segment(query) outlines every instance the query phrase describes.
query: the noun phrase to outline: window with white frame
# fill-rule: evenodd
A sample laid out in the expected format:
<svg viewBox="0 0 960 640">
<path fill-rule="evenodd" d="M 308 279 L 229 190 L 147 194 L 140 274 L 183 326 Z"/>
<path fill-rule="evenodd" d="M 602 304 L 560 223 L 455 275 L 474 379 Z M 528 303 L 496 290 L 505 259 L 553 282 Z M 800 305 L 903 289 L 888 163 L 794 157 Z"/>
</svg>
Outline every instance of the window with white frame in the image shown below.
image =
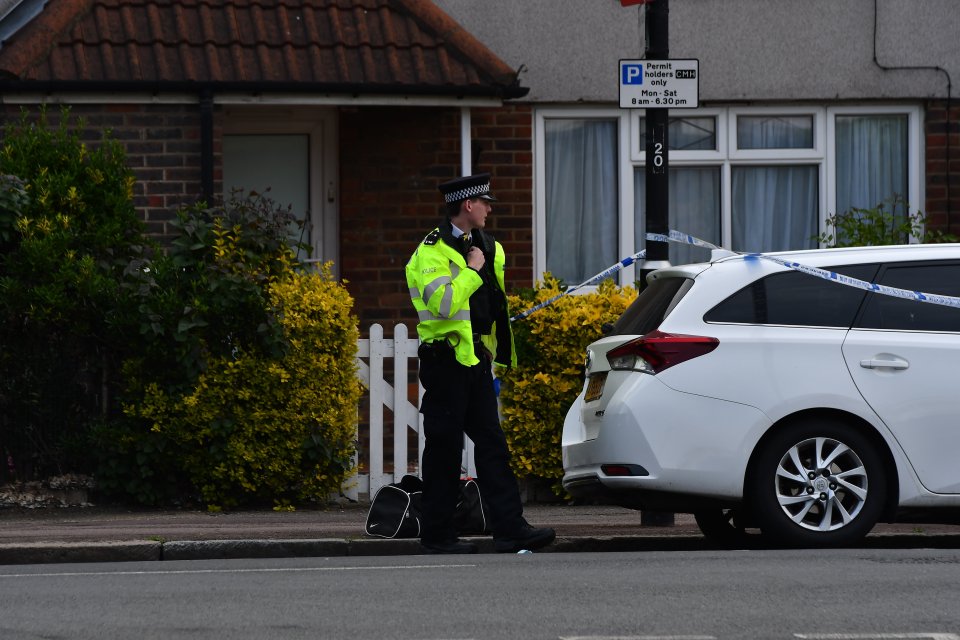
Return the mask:
<svg viewBox="0 0 960 640">
<path fill-rule="evenodd" d="M 816 247 L 829 216 L 855 208 L 873 208 L 896 195 L 908 203 L 912 213 L 922 204 L 921 108 L 913 105 L 802 107 L 738 107 L 671 111 L 669 122 L 669 223 L 672 228 L 737 251 L 771 251 Z M 535 121 L 536 175 L 536 274 L 549 271 L 569 285 L 579 283 L 645 246 L 645 110 L 546 108 L 537 111 Z M 707 259 L 705 250 L 671 243 L 669 258 L 673 264 Z M 621 280 L 630 281 L 636 275 L 628 269 Z"/>
<path fill-rule="evenodd" d="M 549 212 L 543 225 L 547 270 L 567 284 L 582 282 L 582 274 L 597 272 L 619 259 L 619 209 L 620 203 L 618 147 L 619 123 L 618 118 L 550 118 L 543 122 L 543 189 Z"/>
</svg>

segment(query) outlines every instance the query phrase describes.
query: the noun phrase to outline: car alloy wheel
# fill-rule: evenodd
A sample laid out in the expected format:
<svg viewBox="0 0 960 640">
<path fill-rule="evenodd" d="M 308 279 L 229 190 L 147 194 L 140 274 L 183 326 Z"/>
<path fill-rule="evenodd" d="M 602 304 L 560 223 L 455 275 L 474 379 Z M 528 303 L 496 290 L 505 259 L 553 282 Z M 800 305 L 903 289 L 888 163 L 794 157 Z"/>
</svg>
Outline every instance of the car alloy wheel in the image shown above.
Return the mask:
<svg viewBox="0 0 960 640">
<path fill-rule="evenodd" d="M 880 457 L 870 440 L 845 423 L 829 419 L 799 421 L 788 426 L 762 445 L 750 488 L 761 530 L 775 541 L 792 545 L 809 546 L 849 544 L 865 536 L 878 520 L 886 495 L 886 480 Z"/>
</svg>

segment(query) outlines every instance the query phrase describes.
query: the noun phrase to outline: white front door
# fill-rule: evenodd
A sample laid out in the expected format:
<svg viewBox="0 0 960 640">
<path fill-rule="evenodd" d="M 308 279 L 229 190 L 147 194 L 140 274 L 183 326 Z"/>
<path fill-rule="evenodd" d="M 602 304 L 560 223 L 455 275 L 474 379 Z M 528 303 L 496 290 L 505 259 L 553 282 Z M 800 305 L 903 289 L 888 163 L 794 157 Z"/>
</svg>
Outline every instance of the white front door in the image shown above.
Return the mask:
<svg viewBox="0 0 960 640">
<path fill-rule="evenodd" d="M 297 107 L 226 107 L 224 113 L 224 129 L 222 142 L 223 170 L 223 193 L 228 198 L 234 188 L 265 193 L 283 208 L 290 206 L 293 214 L 304 224 L 291 231 L 291 240 L 310 246 L 310 255 L 299 254 L 300 260 L 333 261 L 335 276 L 338 259 L 338 213 L 336 151 L 336 114 L 334 110 Z"/>
</svg>

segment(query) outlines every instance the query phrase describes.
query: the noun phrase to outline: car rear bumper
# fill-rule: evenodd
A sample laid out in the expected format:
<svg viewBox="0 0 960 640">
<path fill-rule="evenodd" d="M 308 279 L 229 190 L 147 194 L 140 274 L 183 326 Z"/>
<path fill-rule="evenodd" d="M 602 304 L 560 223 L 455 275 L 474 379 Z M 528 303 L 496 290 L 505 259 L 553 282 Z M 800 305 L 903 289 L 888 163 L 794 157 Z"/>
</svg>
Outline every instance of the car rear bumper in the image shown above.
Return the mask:
<svg viewBox="0 0 960 640">
<path fill-rule="evenodd" d="M 618 486 L 616 482 L 603 481 L 598 473 L 580 473 L 578 474 L 565 474 L 563 482 L 564 489 L 576 500 L 593 504 L 611 504 L 634 509 L 664 511 L 683 513 L 694 513 L 701 509 L 732 507 L 740 503 L 737 499 L 659 491 L 633 485 Z"/>
<path fill-rule="evenodd" d="M 674 390 L 647 374 L 636 374 L 623 381 L 605 402 L 584 403 L 582 393 L 570 408 L 565 420 L 562 442 L 564 471 L 563 486 L 571 495 L 623 504 L 638 498 L 659 508 L 664 502 L 737 501 L 742 499 L 744 476 L 750 454 L 760 436 L 770 425 L 769 419 L 754 407 Z M 644 473 L 617 468 L 615 476 L 605 470 L 605 465 L 637 465 Z"/>
</svg>

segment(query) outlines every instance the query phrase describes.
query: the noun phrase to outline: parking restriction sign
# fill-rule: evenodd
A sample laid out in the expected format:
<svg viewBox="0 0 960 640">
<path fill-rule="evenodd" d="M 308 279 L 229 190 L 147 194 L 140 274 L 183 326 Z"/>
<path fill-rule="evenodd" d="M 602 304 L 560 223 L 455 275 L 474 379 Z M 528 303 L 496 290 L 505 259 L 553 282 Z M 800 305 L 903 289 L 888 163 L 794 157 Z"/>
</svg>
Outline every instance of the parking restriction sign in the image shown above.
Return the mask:
<svg viewBox="0 0 960 640">
<path fill-rule="evenodd" d="M 654 60 L 619 60 L 620 80 L 620 108 L 697 108 L 699 96 L 699 59 Z"/>
</svg>

